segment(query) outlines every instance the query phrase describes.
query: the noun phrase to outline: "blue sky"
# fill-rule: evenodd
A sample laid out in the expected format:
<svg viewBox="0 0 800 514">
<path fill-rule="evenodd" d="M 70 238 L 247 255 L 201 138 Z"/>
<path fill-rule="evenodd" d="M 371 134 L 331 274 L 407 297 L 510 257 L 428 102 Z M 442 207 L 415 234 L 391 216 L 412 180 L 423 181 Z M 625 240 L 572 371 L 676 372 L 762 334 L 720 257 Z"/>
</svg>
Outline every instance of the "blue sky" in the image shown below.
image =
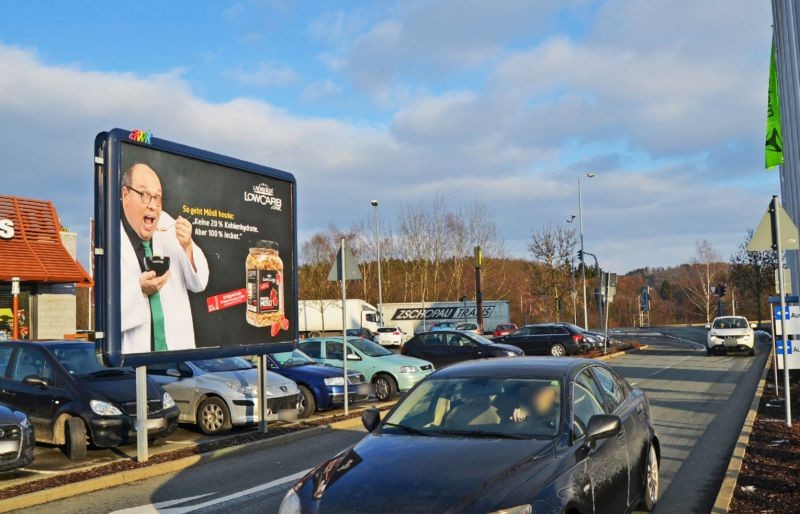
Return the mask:
<svg viewBox="0 0 800 514">
<path fill-rule="evenodd" d="M 448 2 L 438 0 L 394 2 L 244 0 L 238 1 L 97 3 L 93 2 L 0 2 L 0 149 L 6 163 L 0 192 L 53 200 L 65 224 L 79 231 L 85 244 L 85 221 L 91 214 L 91 144 L 96 133 L 116 126 L 151 129 L 158 136 L 292 171 L 299 178 L 301 238 L 334 222 L 343 227 L 367 218 L 369 198 L 381 198 L 387 224 L 406 202 L 426 203 L 441 194 L 451 208 L 476 199 L 488 202 L 510 255 L 524 256 L 531 231 L 548 222 L 561 222 L 576 210 L 575 177 L 589 169 L 598 173 L 585 192 L 587 243 L 614 269 L 677 264 L 690 258 L 695 239 L 707 238 L 726 259 L 749 226 L 753 227 L 778 184 L 776 173 L 762 170 L 766 86 L 771 17 L 768 3 L 743 0 L 727 2 L 607 0 L 602 2 L 509 0 Z M 42 152 L 41 137 L 52 137 Z"/>
</svg>

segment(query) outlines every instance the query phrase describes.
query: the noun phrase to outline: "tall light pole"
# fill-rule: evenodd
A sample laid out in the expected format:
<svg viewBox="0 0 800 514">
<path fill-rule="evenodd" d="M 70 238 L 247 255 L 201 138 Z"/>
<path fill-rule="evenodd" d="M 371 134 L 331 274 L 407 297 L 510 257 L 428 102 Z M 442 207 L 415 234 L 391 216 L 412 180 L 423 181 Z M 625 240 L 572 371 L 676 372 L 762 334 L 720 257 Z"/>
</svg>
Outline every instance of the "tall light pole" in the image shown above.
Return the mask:
<svg viewBox="0 0 800 514">
<path fill-rule="evenodd" d="M 375 209 L 375 226 L 376 238 L 377 260 L 378 282 L 378 312 L 379 326 L 383 326 L 382 299 L 382 289 L 381 266 L 381 250 L 380 229 L 379 204 L 377 200 L 372 200 L 371 204 Z"/>
<path fill-rule="evenodd" d="M 582 176 L 578 175 L 578 180 L 579 219 L 580 247 L 580 256 L 582 279 L 583 307 L 584 315 L 584 328 L 588 331 L 588 312 L 587 303 L 586 280 L 584 252 L 583 216 L 582 207 Z M 597 174 L 590 172 L 585 174 L 587 178 L 593 178 Z"/>
</svg>

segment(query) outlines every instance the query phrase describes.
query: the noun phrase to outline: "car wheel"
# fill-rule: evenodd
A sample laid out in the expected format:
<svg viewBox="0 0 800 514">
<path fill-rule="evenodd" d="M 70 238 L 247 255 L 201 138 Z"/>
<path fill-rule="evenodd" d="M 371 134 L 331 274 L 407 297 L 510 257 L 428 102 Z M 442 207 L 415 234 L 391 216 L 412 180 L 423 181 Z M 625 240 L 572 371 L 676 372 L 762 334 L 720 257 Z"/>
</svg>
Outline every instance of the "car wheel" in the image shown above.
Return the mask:
<svg viewBox="0 0 800 514">
<path fill-rule="evenodd" d="M 228 431 L 231 427 L 230 414 L 227 405 L 222 399 L 215 397 L 209 397 L 202 401 L 198 408 L 197 417 L 197 422 L 201 430 L 205 434 L 217 434 Z"/>
<path fill-rule="evenodd" d="M 394 379 L 390 376 L 382 374 L 376 376 L 373 380 L 376 398 L 380 401 L 387 401 L 393 397 L 397 392 L 397 385 Z"/>
<path fill-rule="evenodd" d="M 653 510 L 658 500 L 659 488 L 659 467 L 655 447 L 651 444 L 648 454 L 645 473 L 644 486 L 645 489 L 642 507 L 644 511 L 649 512 Z"/>
<path fill-rule="evenodd" d="M 306 386 L 298 385 L 299 389 L 301 393 L 300 402 L 298 413 L 298 418 L 302 419 L 308 417 L 315 412 L 316 408 L 315 400 L 311 391 Z"/>
<path fill-rule="evenodd" d="M 554 357 L 563 357 L 566 353 L 565 346 L 559 343 L 555 343 L 557 344 L 554 344 L 550 347 L 549 354 Z"/>
<path fill-rule="evenodd" d="M 82 419 L 77 417 L 73 417 L 66 420 L 65 425 L 65 446 L 64 450 L 67 457 L 71 460 L 81 460 L 87 457 L 87 444 L 86 427 Z"/>
<path fill-rule="evenodd" d="M 755 348 L 751 348 L 748 354 L 750 356 L 755 356 Z"/>
</svg>

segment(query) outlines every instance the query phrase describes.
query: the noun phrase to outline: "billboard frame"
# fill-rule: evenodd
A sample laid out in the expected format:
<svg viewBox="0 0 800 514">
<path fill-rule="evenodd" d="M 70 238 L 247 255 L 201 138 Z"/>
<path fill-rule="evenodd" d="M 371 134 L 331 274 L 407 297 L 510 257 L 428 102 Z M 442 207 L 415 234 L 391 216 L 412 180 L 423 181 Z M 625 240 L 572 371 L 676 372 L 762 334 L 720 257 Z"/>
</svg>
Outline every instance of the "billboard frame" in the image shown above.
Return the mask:
<svg viewBox="0 0 800 514">
<path fill-rule="evenodd" d="M 235 356 L 254 355 L 291 350 L 298 337 L 298 326 L 285 335 L 289 340 L 276 342 L 170 351 L 129 354 L 122 354 L 120 267 L 121 172 L 121 147 L 123 143 L 139 146 L 242 171 L 289 183 L 291 190 L 290 230 L 294 243 L 291 275 L 295 285 L 292 297 L 285 300 L 286 308 L 294 310 L 294 319 L 297 319 L 298 292 L 297 217 L 297 185 L 295 177 L 288 172 L 158 138 L 152 137 L 149 132 L 115 129 L 97 134 L 94 145 L 94 213 L 96 228 L 94 236 L 95 302 L 95 339 L 96 351 L 107 367 L 130 366 L 134 367 L 171 362 Z"/>
</svg>

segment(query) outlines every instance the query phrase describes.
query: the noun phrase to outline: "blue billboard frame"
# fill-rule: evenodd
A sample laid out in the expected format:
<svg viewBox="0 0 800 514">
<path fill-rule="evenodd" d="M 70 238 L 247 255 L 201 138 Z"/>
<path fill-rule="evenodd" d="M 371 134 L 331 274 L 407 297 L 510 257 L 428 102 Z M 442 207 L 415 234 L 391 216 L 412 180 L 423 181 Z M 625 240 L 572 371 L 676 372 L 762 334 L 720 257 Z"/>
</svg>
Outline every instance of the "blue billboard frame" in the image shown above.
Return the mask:
<svg viewBox="0 0 800 514">
<path fill-rule="evenodd" d="M 122 354 L 120 275 L 121 159 L 121 143 L 137 145 L 250 173 L 289 183 L 291 190 L 291 232 L 294 244 L 291 273 L 295 285 L 292 298 L 286 298 L 286 309 L 292 309 L 296 320 L 298 307 L 297 204 L 296 180 L 291 173 L 153 137 L 148 133 L 117 128 L 96 135 L 94 147 L 94 214 L 96 227 L 94 241 L 95 248 L 94 261 L 95 339 L 96 349 L 106 366 L 115 367 L 144 365 L 232 356 L 254 355 L 291 350 L 298 337 L 297 323 L 288 334 L 290 340 L 277 342 L 136 354 Z M 130 137 L 138 133 L 141 137 Z"/>
</svg>

